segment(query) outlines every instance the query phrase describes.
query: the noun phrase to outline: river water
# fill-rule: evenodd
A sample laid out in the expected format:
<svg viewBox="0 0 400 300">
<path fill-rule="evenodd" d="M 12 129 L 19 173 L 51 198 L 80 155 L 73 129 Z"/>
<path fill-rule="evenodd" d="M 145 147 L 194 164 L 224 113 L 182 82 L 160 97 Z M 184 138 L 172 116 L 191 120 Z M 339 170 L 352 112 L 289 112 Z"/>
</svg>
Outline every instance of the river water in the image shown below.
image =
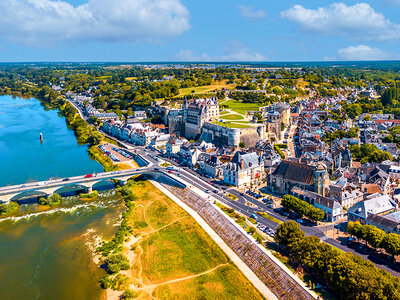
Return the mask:
<svg viewBox="0 0 400 300">
<path fill-rule="evenodd" d="M 104 293 L 99 286 L 98 281 L 105 273 L 92 262 L 89 244 L 99 235 L 107 239 L 113 235 L 123 207 L 121 198 L 113 189 L 100 193 L 98 199 L 88 202 L 82 201 L 76 196 L 64 197 L 60 207 L 48 210 L 36 204 L 22 205 L 20 211 L 14 216 L 0 219 L 0 299 L 50 299 L 66 300 L 77 299 L 104 299 Z M 102 171 L 101 165 L 89 158 L 86 146 L 79 145 L 76 141 L 73 131 L 67 128 L 65 121 L 53 110 L 45 110 L 39 101 L 32 99 L 24 99 L 7 96 L 0 96 L 0 186 L 36 180 L 45 180 L 52 177 L 64 177 Z M 39 132 L 43 133 L 44 139 L 43 144 L 39 143 Z"/>
<path fill-rule="evenodd" d="M 35 99 L 14 98 L 10 96 L 0 96 L 0 186 L 23 183 L 35 180 L 46 180 L 52 177 L 67 177 L 102 171 L 101 165 L 95 161 L 89 158 L 86 145 L 78 145 L 73 130 L 67 128 L 65 119 L 59 116 L 56 110 L 45 110 L 39 101 Z M 43 143 L 40 142 L 40 132 L 44 135 Z"/>
</svg>

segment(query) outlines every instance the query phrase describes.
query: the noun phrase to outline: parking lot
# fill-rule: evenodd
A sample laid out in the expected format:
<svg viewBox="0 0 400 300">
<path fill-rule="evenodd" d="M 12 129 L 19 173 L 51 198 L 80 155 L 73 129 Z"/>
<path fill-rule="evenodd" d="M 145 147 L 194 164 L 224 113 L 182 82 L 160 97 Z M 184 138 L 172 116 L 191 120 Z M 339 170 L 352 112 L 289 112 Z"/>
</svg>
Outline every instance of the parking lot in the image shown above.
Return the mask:
<svg viewBox="0 0 400 300">
<path fill-rule="evenodd" d="M 116 163 L 121 162 L 127 162 L 132 160 L 133 159 L 132 155 L 124 150 L 119 148 L 115 145 L 111 144 L 102 144 L 104 145 L 99 145 L 99 149 L 101 150 Z"/>
</svg>

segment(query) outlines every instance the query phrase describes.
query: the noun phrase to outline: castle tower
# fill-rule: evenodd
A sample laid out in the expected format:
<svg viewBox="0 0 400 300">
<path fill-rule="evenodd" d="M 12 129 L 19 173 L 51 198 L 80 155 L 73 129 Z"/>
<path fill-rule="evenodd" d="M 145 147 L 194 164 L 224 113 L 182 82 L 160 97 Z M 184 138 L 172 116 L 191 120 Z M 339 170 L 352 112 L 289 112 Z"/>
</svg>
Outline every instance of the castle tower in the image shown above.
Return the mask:
<svg viewBox="0 0 400 300">
<path fill-rule="evenodd" d="M 316 188 L 316 192 L 321 195 L 324 196 L 325 196 L 325 187 L 327 184 L 327 172 L 325 168 L 322 164 L 323 163 L 319 163 L 315 171 L 314 172 L 314 184 Z"/>
</svg>

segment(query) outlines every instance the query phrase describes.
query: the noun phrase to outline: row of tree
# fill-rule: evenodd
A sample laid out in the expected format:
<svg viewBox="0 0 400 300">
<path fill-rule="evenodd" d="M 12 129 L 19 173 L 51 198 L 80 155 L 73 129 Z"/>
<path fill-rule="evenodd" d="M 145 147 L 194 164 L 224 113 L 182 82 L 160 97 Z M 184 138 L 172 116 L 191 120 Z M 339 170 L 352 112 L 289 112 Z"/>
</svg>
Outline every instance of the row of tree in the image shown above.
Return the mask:
<svg viewBox="0 0 400 300">
<path fill-rule="evenodd" d="M 295 212 L 301 216 L 301 217 L 305 216 L 314 221 L 320 221 L 324 219 L 324 212 L 320 209 L 316 208 L 308 203 L 308 202 L 302 200 L 294 196 L 290 195 L 285 195 L 282 199 L 281 204 L 283 207 L 287 209 Z"/>
<path fill-rule="evenodd" d="M 391 300 L 400 299 L 400 279 L 383 270 L 378 269 L 374 264 L 364 259 L 349 252 L 343 252 L 332 246 L 321 242 L 319 238 L 314 236 L 306 236 L 297 223 L 293 221 L 289 221 L 278 226 L 275 236 L 275 240 L 288 251 L 293 262 L 301 267 L 306 271 L 325 284 L 336 294 L 339 299 L 370 300 L 374 299 L 385 300 Z"/>
<path fill-rule="evenodd" d="M 347 228 L 348 233 L 354 236 L 367 242 L 371 246 L 376 249 L 383 248 L 389 254 L 393 256 L 400 255 L 400 235 L 393 233 L 389 233 L 387 234 L 382 230 L 372 225 L 361 225 L 358 221 L 354 222 L 350 221 Z"/>
</svg>

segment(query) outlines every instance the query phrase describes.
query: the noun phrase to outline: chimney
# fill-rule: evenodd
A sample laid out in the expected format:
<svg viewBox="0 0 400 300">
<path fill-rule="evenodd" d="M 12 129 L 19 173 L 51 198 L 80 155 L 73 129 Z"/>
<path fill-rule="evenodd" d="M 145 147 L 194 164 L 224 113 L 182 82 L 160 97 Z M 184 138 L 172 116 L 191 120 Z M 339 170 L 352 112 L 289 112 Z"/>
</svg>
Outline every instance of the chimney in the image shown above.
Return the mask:
<svg viewBox="0 0 400 300">
<path fill-rule="evenodd" d="M 241 168 L 243 171 L 244 167 L 244 161 L 242 158 L 240 161 Z"/>
</svg>

